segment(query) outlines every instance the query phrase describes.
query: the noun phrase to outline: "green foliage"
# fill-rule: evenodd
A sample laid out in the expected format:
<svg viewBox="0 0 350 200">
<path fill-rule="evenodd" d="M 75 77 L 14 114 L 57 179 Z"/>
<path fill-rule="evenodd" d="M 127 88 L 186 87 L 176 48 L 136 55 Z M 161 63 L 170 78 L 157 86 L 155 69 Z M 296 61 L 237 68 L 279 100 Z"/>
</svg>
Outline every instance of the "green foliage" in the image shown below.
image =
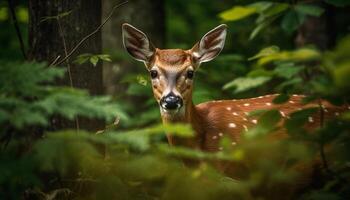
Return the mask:
<svg viewBox="0 0 350 200">
<path fill-rule="evenodd" d="M 0 65 L 0 124 L 2 127 L 7 126 L 12 126 L 19 129 L 23 129 L 24 127 L 36 125 L 47 126 L 51 116 L 58 114 L 68 119 L 73 119 L 79 115 L 93 118 L 95 117 L 111 121 L 118 116 L 124 120 L 128 117 L 122 111 L 119 105 L 113 104 L 109 104 L 111 98 L 105 97 L 90 97 L 86 92 L 70 88 L 49 86 L 48 84 L 54 81 L 55 79 L 63 76 L 64 70 L 53 67 L 49 68 L 43 63 L 9 63 L 7 62 Z"/>
<path fill-rule="evenodd" d="M 302 25 L 304 21 L 307 16 L 314 16 L 318 17 L 322 15 L 324 11 L 324 9 L 314 5 L 306 4 L 299 4 L 295 5 L 286 3 L 281 3 L 265 1 L 254 3 L 244 6 L 236 6 L 231 9 L 221 12 L 219 15 L 223 20 L 228 21 L 235 21 L 240 20 L 249 16 L 257 12 L 258 16 L 256 20 L 257 25 L 250 35 L 250 39 L 254 39 L 260 32 L 276 20 L 281 18 L 281 27 L 284 31 L 288 33 L 292 33 L 297 30 L 298 27 Z"/>
<path fill-rule="evenodd" d="M 78 56 L 77 57 L 74 61 L 74 63 L 76 63 L 80 65 L 86 63 L 86 62 L 90 62 L 93 66 L 95 66 L 97 65 L 99 61 L 105 61 L 110 62 L 112 61 L 110 55 L 104 54 L 99 54 L 95 55 L 87 53 L 86 54 L 82 54 Z"/>
</svg>

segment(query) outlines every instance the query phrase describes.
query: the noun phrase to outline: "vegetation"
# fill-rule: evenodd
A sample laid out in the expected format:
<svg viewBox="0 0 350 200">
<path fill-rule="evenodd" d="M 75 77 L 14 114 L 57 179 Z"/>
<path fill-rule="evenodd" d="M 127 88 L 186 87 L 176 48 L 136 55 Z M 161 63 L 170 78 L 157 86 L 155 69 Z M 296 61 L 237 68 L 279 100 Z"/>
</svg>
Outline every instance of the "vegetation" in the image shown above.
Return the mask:
<svg viewBox="0 0 350 200">
<path fill-rule="evenodd" d="M 281 116 L 276 110 L 262 110 L 250 114 L 259 116 L 259 123 L 246 133 L 242 143 L 233 148 L 227 137 L 220 142 L 225 149 L 217 153 L 207 153 L 202 151 L 167 145 L 164 133 L 169 132 L 180 137 L 192 137 L 193 133 L 190 126 L 183 124 L 161 125 L 157 106 L 152 97 L 148 75 L 143 71 L 127 76 L 119 82 L 128 85 L 126 93 L 112 96 L 92 96 L 85 90 L 57 84 L 70 71 L 70 65 L 61 67 L 43 62 L 23 61 L 17 39 L 13 33 L 8 5 L 0 1 L 0 26 L 5 28 L 0 30 L 0 41 L 5 41 L 0 55 L 0 137 L 1 141 L 0 160 L 0 199 L 257 199 L 255 195 L 260 188 L 266 191 L 294 183 L 301 174 L 294 170 L 295 163 L 309 163 L 317 156 L 321 161 L 320 172 L 313 183 L 295 195 L 294 199 L 348 199 L 350 195 L 349 179 L 350 115 L 349 109 L 329 121 L 324 121 L 320 127 L 312 131 L 304 129 L 303 125 L 307 122 L 310 115 L 322 108 L 305 109 L 295 112 L 284 124 L 280 124 Z M 205 5 L 200 0 L 190 1 L 166 1 L 167 47 L 189 48 L 202 34 L 220 22 L 228 23 L 230 34 L 225 50 L 213 63 L 203 65 L 197 74 L 194 101 L 198 103 L 213 99 L 251 97 L 262 94 L 280 93 L 273 103 L 285 103 L 293 93 L 306 94 L 305 103 L 325 99 L 336 105 L 349 105 L 350 95 L 350 36 L 343 26 L 350 27 L 346 19 L 350 3 L 346 0 L 327 0 L 310 3 L 302 1 L 290 1 L 283 3 L 275 1 L 250 1 L 222 2 L 206 1 Z M 131 59 L 119 52 L 109 55 L 104 52 L 86 52 L 71 58 L 76 67 L 88 63 L 91 68 L 105 61 Z M 248 177 L 241 179 L 230 178 L 219 172 L 211 164 L 217 161 L 232 162 L 248 166 L 250 173 Z M 73 124 L 84 118 L 104 120 L 106 124 L 105 129 L 85 130 Z M 322 35 L 321 40 L 310 40 L 302 31 L 316 31 L 306 24 L 322 26 L 328 16 L 334 20 L 333 29 L 313 32 L 312 38 Z M 286 140 L 273 142 L 267 140 L 265 136 L 279 128 L 286 128 L 290 137 Z M 20 28 L 24 29 L 27 22 L 25 4 L 20 0 L 16 7 Z M 131 105 L 128 100 L 132 96 L 143 97 L 147 102 L 140 106 Z M 63 128 L 57 128 L 52 125 L 57 121 L 66 120 L 69 125 Z M 199 161 L 196 165 L 189 167 L 183 164 L 184 159 Z M 259 199 L 272 199 L 267 195 Z"/>
</svg>

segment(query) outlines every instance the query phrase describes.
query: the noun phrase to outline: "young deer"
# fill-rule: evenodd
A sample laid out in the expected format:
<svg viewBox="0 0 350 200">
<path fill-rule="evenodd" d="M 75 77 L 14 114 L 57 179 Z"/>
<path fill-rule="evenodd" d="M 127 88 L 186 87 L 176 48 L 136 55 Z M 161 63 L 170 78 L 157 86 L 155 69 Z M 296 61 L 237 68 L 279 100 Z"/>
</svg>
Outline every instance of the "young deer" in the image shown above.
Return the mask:
<svg viewBox="0 0 350 200">
<path fill-rule="evenodd" d="M 193 80 L 195 71 L 198 69 L 201 63 L 211 61 L 220 53 L 224 46 L 227 30 L 227 26 L 224 24 L 218 26 L 203 36 L 201 40 L 188 50 L 176 49 L 159 49 L 154 47 L 147 36 L 142 32 L 129 24 L 122 24 L 123 41 L 125 48 L 130 55 L 137 60 L 143 62 L 149 71 L 151 77 L 154 96 L 160 107 L 161 116 L 164 123 L 179 122 L 190 123 L 196 134 L 195 138 L 187 139 L 179 139 L 168 135 L 168 142 L 173 145 L 181 145 L 206 151 L 216 151 L 220 150 L 219 141 L 224 134 L 228 134 L 232 139 L 232 145 L 236 145 L 240 140 L 240 136 L 251 127 L 257 124 L 257 119 L 248 118 L 247 114 L 252 111 L 259 109 L 278 109 L 284 118 L 288 118 L 288 114 L 304 107 L 306 107 L 301 103 L 302 95 L 293 95 L 288 102 L 280 105 L 273 104 L 272 101 L 276 95 L 268 95 L 255 98 L 236 100 L 227 100 L 207 102 L 195 106 L 192 101 Z M 339 115 L 340 109 L 332 106 L 326 102 L 322 102 L 324 109 L 324 118 Z M 309 118 L 309 127 L 320 127 L 320 122 L 319 114 Z M 315 102 L 306 106 L 317 106 Z M 280 135 L 286 134 L 282 132 Z"/>
</svg>

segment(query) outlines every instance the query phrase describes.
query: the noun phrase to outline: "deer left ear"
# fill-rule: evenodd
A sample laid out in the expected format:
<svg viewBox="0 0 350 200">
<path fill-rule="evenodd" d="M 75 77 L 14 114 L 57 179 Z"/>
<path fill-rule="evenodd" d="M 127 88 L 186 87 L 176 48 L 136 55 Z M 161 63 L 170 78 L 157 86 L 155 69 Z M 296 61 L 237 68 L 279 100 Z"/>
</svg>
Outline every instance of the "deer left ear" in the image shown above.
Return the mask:
<svg viewBox="0 0 350 200">
<path fill-rule="evenodd" d="M 199 63 L 206 62 L 213 60 L 215 57 L 219 55 L 224 46 L 227 32 L 227 25 L 223 24 L 218 26 L 204 35 L 200 41 L 191 49 L 192 53 L 192 56 L 195 61 Z"/>
</svg>

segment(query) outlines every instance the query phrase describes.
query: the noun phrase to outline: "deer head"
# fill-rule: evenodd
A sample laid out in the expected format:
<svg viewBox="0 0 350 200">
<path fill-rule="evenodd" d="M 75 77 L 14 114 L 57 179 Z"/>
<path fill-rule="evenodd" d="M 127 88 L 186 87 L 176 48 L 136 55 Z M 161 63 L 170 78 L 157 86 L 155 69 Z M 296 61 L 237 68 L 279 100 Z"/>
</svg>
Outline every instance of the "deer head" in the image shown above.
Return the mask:
<svg viewBox="0 0 350 200">
<path fill-rule="evenodd" d="M 151 77 L 154 96 L 160 106 L 161 114 L 165 116 L 173 117 L 185 114 L 188 107 L 193 105 L 192 102 L 192 98 L 193 80 L 195 72 L 201 63 L 210 61 L 213 59 L 220 53 L 224 46 L 227 26 L 223 24 L 215 28 L 204 35 L 201 40 L 188 50 L 176 49 L 161 49 L 155 48 L 147 36 L 142 32 L 129 24 L 122 24 L 122 31 L 124 47 L 133 58 L 144 63 Z"/>
</svg>

